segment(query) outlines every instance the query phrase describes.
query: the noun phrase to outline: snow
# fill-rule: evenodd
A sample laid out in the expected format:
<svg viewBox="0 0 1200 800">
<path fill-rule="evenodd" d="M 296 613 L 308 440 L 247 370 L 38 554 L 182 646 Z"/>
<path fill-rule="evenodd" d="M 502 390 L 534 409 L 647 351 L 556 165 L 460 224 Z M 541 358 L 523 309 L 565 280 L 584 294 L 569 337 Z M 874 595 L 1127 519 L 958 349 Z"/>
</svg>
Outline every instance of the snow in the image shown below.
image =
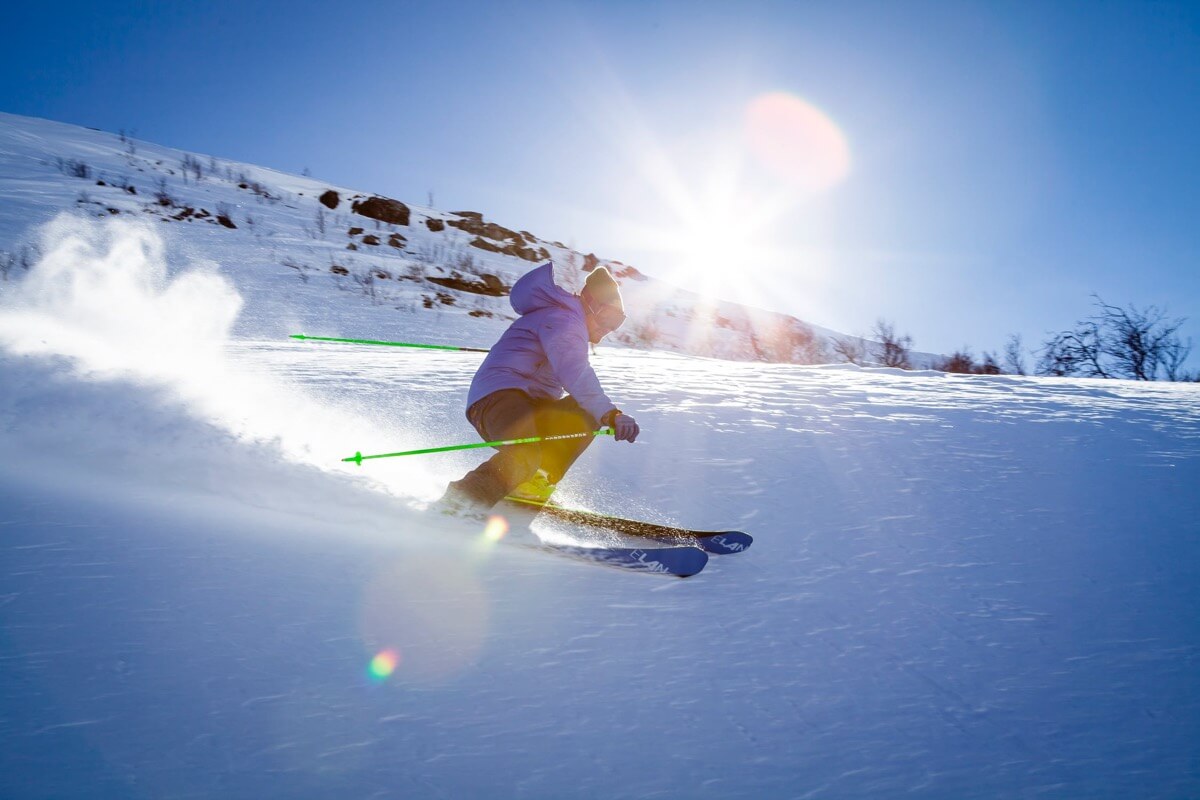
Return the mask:
<svg viewBox="0 0 1200 800">
<path fill-rule="evenodd" d="M 40 262 L 0 292 L 0 795 L 18 797 L 896 797 L 1187 797 L 1200 793 L 1200 393 L 1195 385 L 1000 377 L 721 361 L 602 346 L 593 360 L 604 383 L 644 430 L 636 445 L 598 440 L 561 487 L 565 503 L 694 526 L 744 528 L 756 537 L 747 553 L 713 557 L 702 574 L 684 581 L 596 567 L 534 549 L 519 526 L 497 542 L 472 523 L 424 512 L 424 503 L 483 456 L 478 451 L 344 465 L 342 456 L 476 440 L 460 408 L 479 355 L 289 341 L 265 316 L 272 307 L 336 331 L 446 339 L 469 321 L 369 309 L 280 274 L 248 273 L 234 248 L 160 223 L 66 217 L 45 228 Z M 367 668 L 385 650 L 398 654 L 396 670 L 381 678 Z M 5 180 L 6 204 L 29 199 Z"/>
</svg>

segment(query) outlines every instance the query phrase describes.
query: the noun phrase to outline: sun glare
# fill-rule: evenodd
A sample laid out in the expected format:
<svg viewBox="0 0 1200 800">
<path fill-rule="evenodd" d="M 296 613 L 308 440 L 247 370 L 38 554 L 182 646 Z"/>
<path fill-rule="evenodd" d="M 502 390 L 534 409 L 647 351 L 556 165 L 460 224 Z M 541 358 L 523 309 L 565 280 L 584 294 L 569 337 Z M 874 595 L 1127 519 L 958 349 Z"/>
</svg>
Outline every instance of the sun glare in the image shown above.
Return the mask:
<svg viewBox="0 0 1200 800">
<path fill-rule="evenodd" d="M 771 92 L 756 97 L 747 107 L 745 113 L 745 134 L 748 148 L 763 166 L 780 178 L 808 191 L 824 191 L 843 181 L 850 172 L 851 164 L 850 148 L 844 135 L 836 123 L 817 107 L 800 98 L 785 92 Z"/>
<path fill-rule="evenodd" d="M 817 106 L 788 91 L 744 92 L 740 104 L 721 108 L 707 119 L 699 113 L 665 140 L 658 130 L 674 127 L 637 106 L 627 88 L 602 68 L 597 73 L 610 76 L 587 107 L 613 135 L 612 142 L 627 155 L 629 170 L 613 176 L 620 184 L 624 211 L 609 223 L 623 253 L 658 278 L 714 299 L 785 311 L 794 304 L 784 295 L 813 281 L 826 267 L 819 254 L 825 250 L 823 198 L 850 175 L 852 160 L 848 140 L 834 120 Z"/>
</svg>

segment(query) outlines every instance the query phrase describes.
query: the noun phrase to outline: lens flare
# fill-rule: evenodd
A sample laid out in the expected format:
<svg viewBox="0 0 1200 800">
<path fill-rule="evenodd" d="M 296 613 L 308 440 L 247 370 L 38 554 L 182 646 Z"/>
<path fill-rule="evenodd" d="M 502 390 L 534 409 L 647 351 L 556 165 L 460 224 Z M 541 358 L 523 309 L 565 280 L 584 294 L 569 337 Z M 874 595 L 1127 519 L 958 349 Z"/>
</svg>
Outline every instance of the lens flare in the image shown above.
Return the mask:
<svg viewBox="0 0 1200 800">
<path fill-rule="evenodd" d="M 490 601 L 486 590 L 477 577 L 475 566 L 459 556 L 421 552 L 379 567 L 364 588 L 359 620 L 359 630 L 366 654 L 391 652 L 403 658 L 402 668 L 397 668 L 390 679 L 410 685 L 442 685 L 469 670 L 476 662 L 486 640 L 490 624 Z M 386 659 L 380 661 L 380 666 L 386 666 Z"/>
<path fill-rule="evenodd" d="M 509 524 L 505 517 L 497 515 L 492 515 L 488 520 L 484 529 L 483 536 L 485 541 L 492 542 L 496 542 L 503 538 L 507 533 L 509 529 Z"/>
<path fill-rule="evenodd" d="M 400 658 L 398 651 L 391 649 L 385 649 L 373 657 L 369 665 L 368 670 L 369 674 L 374 681 L 381 682 L 387 679 L 395 670 L 399 663 Z"/>
<path fill-rule="evenodd" d="M 745 114 L 745 131 L 749 148 L 762 165 L 779 177 L 811 191 L 827 190 L 844 180 L 849 173 L 851 165 L 850 148 L 844 135 L 836 123 L 820 109 L 800 98 L 785 92 L 771 92 L 756 97 L 747 107 Z"/>
</svg>

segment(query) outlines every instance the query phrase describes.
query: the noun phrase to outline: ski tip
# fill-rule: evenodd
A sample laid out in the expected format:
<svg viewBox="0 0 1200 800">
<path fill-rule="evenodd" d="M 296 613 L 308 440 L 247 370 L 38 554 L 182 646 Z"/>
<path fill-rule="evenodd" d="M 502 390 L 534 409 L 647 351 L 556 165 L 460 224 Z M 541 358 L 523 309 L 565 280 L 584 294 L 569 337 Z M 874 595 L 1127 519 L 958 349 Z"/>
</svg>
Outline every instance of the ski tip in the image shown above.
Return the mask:
<svg viewBox="0 0 1200 800">
<path fill-rule="evenodd" d="M 290 338 L 302 340 L 307 339 L 306 335 L 302 334 L 293 334 L 288 336 Z"/>
<path fill-rule="evenodd" d="M 357 466 L 361 466 L 363 459 L 363 457 L 360 451 L 356 451 L 354 456 L 342 459 L 343 462 L 354 462 Z"/>
<path fill-rule="evenodd" d="M 716 554 L 730 554 L 743 552 L 749 548 L 753 542 L 753 537 L 743 531 L 725 531 L 711 534 L 700 538 L 699 542 L 706 551 Z"/>
</svg>

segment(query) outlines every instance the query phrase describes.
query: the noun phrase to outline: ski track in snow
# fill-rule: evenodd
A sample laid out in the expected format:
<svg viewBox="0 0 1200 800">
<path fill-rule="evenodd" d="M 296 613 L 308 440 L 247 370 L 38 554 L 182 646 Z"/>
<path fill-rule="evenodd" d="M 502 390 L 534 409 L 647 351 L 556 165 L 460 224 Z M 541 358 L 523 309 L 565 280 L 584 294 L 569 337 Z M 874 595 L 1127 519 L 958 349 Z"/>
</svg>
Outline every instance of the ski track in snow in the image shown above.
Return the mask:
<svg viewBox="0 0 1200 800">
<path fill-rule="evenodd" d="M 684 582 L 622 573 L 480 539 L 472 527 L 413 512 L 400 500 L 408 473 L 386 461 L 323 472 L 282 462 L 268 444 L 241 444 L 150 399 L 136 406 L 112 383 L 47 389 L 25 400 L 66 420 L 107 403 L 90 423 L 129 447 L 109 446 L 62 483 L 4 470 L 2 652 L 6 793 L 26 784 L 52 795 L 87 782 L 110 796 L 488 797 L 1188 796 L 1199 792 L 1200 667 L 1200 393 L 1193 387 L 727 363 L 600 348 L 595 366 L 645 431 L 635 446 L 599 440 L 560 489 L 566 502 L 662 521 L 745 528 L 757 537 L 748 553 L 713 558 L 703 574 Z M 233 364 L 331 407 L 369 409 L 383 441 L 347 443 L 347 452 L 474 439 L 460 404 L 479 356 L 244 341 L 231 346 Z M 3 444 L 38 440 L 53 450 L 57 426 L 6 412 Z M 111 458 L 130 468 L 149 458 L 133 491 L 115 478 L 90 495 L 77 484 Z M 425 486 L 442 482 L 479 461 L 480 452 L 429 458 Z M 367 680 L 366 662 L 386 646 L 399 648 L 401 664 L 386 682 Z M 165 430 L 186 450 L 170 459 L 151 442 Z M 53 770 L 64 753 L 73 754 L 71 772 Z"/>
</svg>

